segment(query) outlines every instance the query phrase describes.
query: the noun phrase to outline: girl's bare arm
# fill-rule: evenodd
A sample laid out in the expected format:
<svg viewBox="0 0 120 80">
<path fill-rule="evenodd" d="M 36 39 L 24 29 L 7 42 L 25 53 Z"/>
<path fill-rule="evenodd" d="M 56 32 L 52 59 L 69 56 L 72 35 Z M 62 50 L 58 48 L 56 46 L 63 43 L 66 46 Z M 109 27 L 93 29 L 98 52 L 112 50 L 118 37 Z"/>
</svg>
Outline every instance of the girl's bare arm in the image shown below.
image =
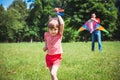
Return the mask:
<svg viewBox="0 0 120 80">
<path fill-rule="evenodd" d="M 45 47 L 43 49 L 44 52 L 47 51 L 47 44 L 45 40 Z"/>
<path fill-rule="evenodd" d="M 59 21 L 60 29 L 59 33 L 62 35 L 64 30 L 64 21 L 60 15 L 57 15 Z"/>
</svg>

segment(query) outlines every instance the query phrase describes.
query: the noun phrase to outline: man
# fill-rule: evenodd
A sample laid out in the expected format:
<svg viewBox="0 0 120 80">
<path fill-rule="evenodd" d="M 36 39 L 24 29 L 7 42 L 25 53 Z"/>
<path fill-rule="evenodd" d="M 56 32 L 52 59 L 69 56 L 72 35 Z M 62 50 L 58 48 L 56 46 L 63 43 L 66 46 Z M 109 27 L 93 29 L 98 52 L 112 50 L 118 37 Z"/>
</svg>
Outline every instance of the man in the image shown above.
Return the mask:
<svg viewBox="0 0 120 80">
<path fill-rule="evenodd" d="M 94 30 L 92 33 L 92 49 L 90 50 L 94 51 L 95 43 L 96 38 L 98 42 L 99 51 L 102 51 L 102 46 L 101 35 L 101 31 L 99 30 Z M 100 23 L 100 19 L 98 18 L 96 18 L 96 14 L 94 13 L 92 13 L 91 16 L 91 20 L 92 20 L 98 23 L 99 25 Z M 92 25 L 92 27 L 93 27 L 93 26 Z"/>
<path fill-rule="evenodd" d="M 96 18 L 96 14 L 94 13 L 91 14 L 91 19 L 89 19 L 89 20 L 85 22 L 85 24 L 81 26 L 77 32 L 75 32 L 75 34 L 78 33 L 77 34 L 82 31 L 84 30 L 88 30 L 92 35 L 92 46 L 91 50 L 94 51 L 95 43 L 96 38 L 98 42 L 99 51 L 102 51 L 102 46 L 101 35 L 101 31 L 99 30 L 101 30 L 107 33 L 108 35 L 109 33 L 104 27 L 100 25 L 100 19 L 98 18 Z"/>
</svg>

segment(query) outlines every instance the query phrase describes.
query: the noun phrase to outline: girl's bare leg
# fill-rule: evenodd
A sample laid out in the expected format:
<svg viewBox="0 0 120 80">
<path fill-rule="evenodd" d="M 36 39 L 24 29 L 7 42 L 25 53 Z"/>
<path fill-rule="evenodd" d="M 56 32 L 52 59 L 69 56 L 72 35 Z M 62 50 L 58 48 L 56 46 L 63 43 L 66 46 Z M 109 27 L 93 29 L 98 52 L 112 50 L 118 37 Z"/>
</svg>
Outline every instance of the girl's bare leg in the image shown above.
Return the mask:
<svg viewBox="0 0 120 80">
<path fill-rule="evenodd" d="M 58 65 L 54 65 L 51 67 L 49 67 L 50 72 L 52 79 L 53 80 L 58 80 L 57 76 L 57 72 L 59 67 Z"/>
</svg>

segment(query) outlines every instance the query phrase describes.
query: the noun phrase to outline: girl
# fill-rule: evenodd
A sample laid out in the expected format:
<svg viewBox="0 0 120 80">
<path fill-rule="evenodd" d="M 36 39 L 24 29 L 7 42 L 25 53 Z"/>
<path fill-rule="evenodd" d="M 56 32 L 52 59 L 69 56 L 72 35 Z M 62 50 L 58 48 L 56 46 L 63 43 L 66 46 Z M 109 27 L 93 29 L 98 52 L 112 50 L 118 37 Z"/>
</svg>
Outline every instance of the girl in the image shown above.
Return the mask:
<svg viewBox="0 0 120 80">
<path fill-rule="evenodd" d="M 49 69 L 51 76 L 52 80 L 58 80 L 57 76 L 57 72 L 60 65 L 62 59 L 62 55 L 61 54 L 63 53 L 61 44 L 62 38 L 64 27 L 64 22 L 61 16 L 60 15 L 56 15 L 58 16 L 53 18 L 51 16 L 49 17 L 48 26 L 48 32 L 46 32 L 44 33 L 45 47 L 44 46 L 43 51 L 47 51 L 46 58 L 46 64 Z"/>
</svg>

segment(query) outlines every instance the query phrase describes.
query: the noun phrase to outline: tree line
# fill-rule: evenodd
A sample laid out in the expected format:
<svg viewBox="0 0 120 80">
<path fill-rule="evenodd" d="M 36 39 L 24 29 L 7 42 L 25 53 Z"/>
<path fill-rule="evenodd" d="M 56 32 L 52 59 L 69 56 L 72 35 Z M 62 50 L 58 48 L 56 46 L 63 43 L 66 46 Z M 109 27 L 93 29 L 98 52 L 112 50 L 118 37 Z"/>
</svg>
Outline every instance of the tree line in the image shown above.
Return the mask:
<svg viewBox="0 0 120 80">
<path fill-rule="evenodd" d="M 120 16 L 120 12 L 119 14 L 120 8 L 120 1 L 118 0 L 35 0 L 34 3 L 31 4 L 29 8 L 27 8 L 27 4 L 25 1 L 21 0 L 14 0 L 12 4 L 5 10 L 1 3 L 0 8 L 0 42 L 23 42 L 28 41 L 26 42 L 41 41 L 42 43 L 44 36 L 44 32 L 47 31 L 47 24 L 49 15 L 54 16 L 55 16 L 55 12 L 52 10 L 56 7 L 61 7 L 65 9 L 64 15 L 63 18 L 65 22 L 65 28 L 63 38 L 63 42 L 78 41 L 87 41 L 91 40 L 91 35 L 88 31 L 84 31 L 79 34 L 80 35 L 75 35 L 74 32 L 79 29 L 79 27 L 83 25 L 91 16 L 91 13 L 95 12 L 97 15 L 101 20 L 101 25 L 105 27 L 110 33 L 109 35 L 106 35 L 103 31 L 102 36 L 102 40 L 107 40 L 111 41 L 116 40 L 120 40 Z"/>
</svg>

